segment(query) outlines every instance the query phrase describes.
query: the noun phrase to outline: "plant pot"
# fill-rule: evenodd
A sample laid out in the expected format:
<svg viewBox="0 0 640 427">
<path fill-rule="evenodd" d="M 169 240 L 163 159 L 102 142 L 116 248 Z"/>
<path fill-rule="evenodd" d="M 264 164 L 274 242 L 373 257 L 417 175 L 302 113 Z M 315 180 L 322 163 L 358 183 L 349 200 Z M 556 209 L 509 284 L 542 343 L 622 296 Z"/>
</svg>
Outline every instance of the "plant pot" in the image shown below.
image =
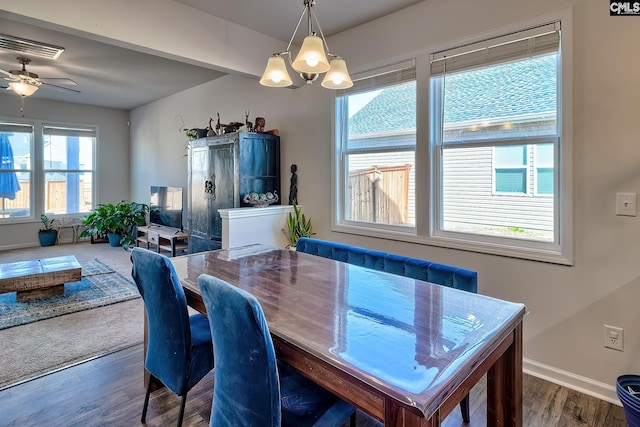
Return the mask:
<svg viewBox="0 0 640 427">
<path fill-rule="evenodd" d="M 616 384 L 616 388 L 617 394 L 623 406 L 625 417 L 629 427 L 636 427 L 640 426 L 640 376 L 627 374 L 618 377 Z"/>
<path fill-rule="evenodd" d="M 110 246 L 115 247 L 121 246 L 121 242 L 123 238 L 122 234 L 108 233 L 107 235 L 110 245 Z"/>
<path fill-rule="evenodd" d="M 49 230 L 45 231 L 40 231 L 38 232 L 38 236 L 40 243 L 40 245 L 44 247 L 47 246 L 52 246 L 56 243 L 58 232 L 57 230 Z"/>
</svg>

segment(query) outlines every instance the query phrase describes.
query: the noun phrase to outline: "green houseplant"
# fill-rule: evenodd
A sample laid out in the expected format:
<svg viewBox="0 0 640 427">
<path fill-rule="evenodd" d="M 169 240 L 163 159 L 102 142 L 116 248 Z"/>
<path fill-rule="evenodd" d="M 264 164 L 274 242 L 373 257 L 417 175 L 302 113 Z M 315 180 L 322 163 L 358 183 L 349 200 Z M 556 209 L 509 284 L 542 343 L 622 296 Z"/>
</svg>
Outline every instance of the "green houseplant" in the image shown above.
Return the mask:
<svg viewBox="0 0 640 427">
<path fill-rule="evenodd" d="M 57 239 L 58 231 L 55 229 L 53 229 L 53 224 L 55 219 L 49 217 L 45 214 L 41 214 L 40 219 L 44 227 L 40 229 L 38 233 L 38 236 L 41 246 L 53 246 Z"/>
<path fill-rule="evenodd" d="M 293 206 L 294 212 L 289 212 L 286 222 L 286 229 L 282 230 L 288 240 L 287 248 L 295 248 L 299 239 L 302 237 L 310 237 L 316 234 L 312 230 L 311 219 L 306 217 L 301 211 L 301 209 L 294 202 Z"/>
<path fill-rule="evenodd" d="M 121 201 L 116 204 L 99 204 L 98 207 L 83 220 L 83 225 L 86 227 L 81 234 L 81 237 L 96 236 L 103 239 L 106 235 L 112 247 L 121 245 L 126 249 L 136 241 L 137 226 L 146 224 L 146 216 L 149 211 L 148 205 L 134 202 Z"/>
</svg>

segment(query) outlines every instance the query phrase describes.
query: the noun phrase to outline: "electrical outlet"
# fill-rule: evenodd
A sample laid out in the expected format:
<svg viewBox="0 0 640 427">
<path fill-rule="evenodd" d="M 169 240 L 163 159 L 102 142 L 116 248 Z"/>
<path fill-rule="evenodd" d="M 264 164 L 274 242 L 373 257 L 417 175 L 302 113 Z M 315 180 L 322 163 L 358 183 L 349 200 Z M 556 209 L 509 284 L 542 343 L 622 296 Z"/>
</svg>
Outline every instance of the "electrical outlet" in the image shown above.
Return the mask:
<svg viewBox="0 0 640 427">
<path fill-rule="evenodd" d="M 604 325 L 604 347 L 614 349 L 620 351 L 624 351 L 624 332 L 623 328 L 616 327 L 614 326 Z"/>
<path fill-rule="evenodd" d="M 636 193 L 617 193 L 616 198 L 616 215 L 625 216 L 636 216 Z"/>
</svg>

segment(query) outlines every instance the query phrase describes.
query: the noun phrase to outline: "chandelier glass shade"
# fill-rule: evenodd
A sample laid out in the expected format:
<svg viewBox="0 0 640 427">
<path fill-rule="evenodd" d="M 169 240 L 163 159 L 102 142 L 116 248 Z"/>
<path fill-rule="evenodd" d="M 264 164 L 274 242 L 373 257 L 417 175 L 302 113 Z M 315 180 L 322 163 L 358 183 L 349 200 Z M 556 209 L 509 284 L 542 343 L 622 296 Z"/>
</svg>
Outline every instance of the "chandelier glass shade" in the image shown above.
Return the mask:
<svg viewBox="0 0 640 427">
<path fill-rule="evenodd" d="M 291 65 L 293 69 L 301 73 L 317 74 L 327 72 L 330 68 L 329 62 L 325 54 L 323 42 L 321 38 L 315 35 L 310 35 L 305 38 L 303 44 L 297 56 Z"/>
<path fill-rule="evenodd" d="M 326 74 L 320 86 L 330 89 L 346 89 L 352 87 L 353 83 L 347 70 L 346 63 L 341 57 L 337 57 L 330 62 L 330 69 Z"/>
<path fill-rule="evenodd" d="M 285 87 L 293 84 L 288 72 L 283 56 L 286 55 L 292 68 L 310 85 L 322 73 L 327 73 L 321 84 L 324 88 L 335 89 L 349 88 L 353 85 L 344 60 L 330 52 L 316 16 L 312 9 L 315 4 L 315 0 L 303 0 L 304 9 L 287 47 L 286 51 L 274 54 L 268 61 L 265 71 L 260 81 L 261 85 L 275 87 Z M 295 59 L 291 62 L 291 53 L 290 49 L 295 36 L 305 15 L 307 16 L 308 32 Z M 316 23 L 321 36 L 319 36 L 313 31 L 312 20 Z M 329 62 L 327 56 L 334 58 Z"/>
<path fill-rule="evenodd" d="M 286 87 L 292 85 L 292 81 L 288 73 L 284 59 L 278 54 L 276 54 L 268 59 L 267 67 L 260 81 L 261 85 L 273 87 Z"/>
</svg>

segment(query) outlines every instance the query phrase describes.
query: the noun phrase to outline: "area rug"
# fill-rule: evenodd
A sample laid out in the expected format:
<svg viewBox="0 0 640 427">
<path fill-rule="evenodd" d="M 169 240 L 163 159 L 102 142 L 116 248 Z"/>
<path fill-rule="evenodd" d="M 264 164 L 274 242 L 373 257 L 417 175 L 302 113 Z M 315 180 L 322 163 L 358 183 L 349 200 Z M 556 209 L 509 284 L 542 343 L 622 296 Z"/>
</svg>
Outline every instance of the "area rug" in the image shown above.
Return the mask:
<svg viewBox="0 0 640 427">
<path fill-rule="evenodd" d="M 70 287 L 66 305 L 57 300 L 58 309 L 51 312 L 49 317 L 25 313 L 0 321 L 4 329 L 0 328 L 0 391 L 28 381 L 143 342 L 144 336 L 144 305 L 133 283 L 99 260 L 81 262 L 83 279 Z M 15 322 L 19 316 L 25 323 L 5 328 L 4 323 Z M 33 300 L 32 308 L 38 303 L 47 311 L 46 302 Z M 95 297 L 82 301 L 80 295 L 91 295 Z M 97 289 L 91 291 L 85 288 L 88 283 Z M 9 295 L 15 306 L 15 292 Z"/>
<path fill-rule="evenodd" d="M 138 298 L 141 298 L 134 284 L 99 260 L 82 263 L 82 281 L 65 284 L 65 291 L 63 295 L 53 297 L 39 298 L 22 302 L 16 302 L 15 293 L 0 294 L 0 330 L 46 319 Z"/>
<path fill-rule="evenodd" d="M 82 276 L 85 277 L 101 274 L 111 273 L 115 271 L 112 268 L 105 264 L 101 261 L 97 259 L 93 260 L 80 263 L 82 268 Z"/>
<path fill-rule="evenodd" d="M 18 326 L 0 331 L 0 401 L 2 401 L 1 391 L 25 382 L 134 345 L 140 345 L 144 339 L 144 306 L 141 298 L 123 302 Z"/>
</svg>

